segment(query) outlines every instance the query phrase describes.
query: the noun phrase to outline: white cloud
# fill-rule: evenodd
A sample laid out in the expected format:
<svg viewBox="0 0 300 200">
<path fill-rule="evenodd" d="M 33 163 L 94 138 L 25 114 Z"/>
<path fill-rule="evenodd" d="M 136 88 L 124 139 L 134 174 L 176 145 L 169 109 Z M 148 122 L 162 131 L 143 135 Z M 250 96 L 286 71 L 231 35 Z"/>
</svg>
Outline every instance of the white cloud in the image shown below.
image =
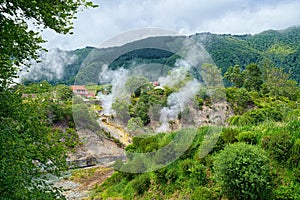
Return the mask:
<svg viewBox="0 0 300 200">
<path fill-rule="evenodd" d="M 232 33 L 239 34 L 250 33 L 254 34 L 268 29 L 282 29 L 291 26 L 299 24 L 300 15 L 299 11 L 300 7 L 300 2 L 294 2 L 289 4 L 278 4 L 274 6 L 270 5 L 265 5 L 264 7 L 258 8 L 253 12 L 247 9 L 241 10 L 235 12 L 231 12 L 219 19 L 213 19 L 209 20 L 202 24 L 202 27 L 198 27 L 199 29 L 211 31 L 217 33 Z"/>
<path fill-rule="evenodd" d="M 97 46 L 112 37 L 119 34 L 133 29 L 149 27 L 155 27 L 173 30 L 185 34 L 193 34 L 197 32 L 232 33 L 232 34 L 247 33 L 257 33 L 269 29 L 280 29 L 299 24 L 300 14 L 300 2 L 296 0 L 288 0 L 284 1 L 274 0 L 267 0 L 263 1 L 259 0 L 188 0 L 184 1 L 180 0 L 130 0 L 126 1 L 122 0 L 93 0 L 101 6 L 95 9 L 91 9 L 78 14 L 78 18 L 75 22 L 74 34 L 67 36 L 60 36 L 50 31 L 45 31 L 44 35 L 49 42 L 45 47 L 56 47 L 64 49 L 68 49 L 81 48 L 87 46 Z"/>
</svg>

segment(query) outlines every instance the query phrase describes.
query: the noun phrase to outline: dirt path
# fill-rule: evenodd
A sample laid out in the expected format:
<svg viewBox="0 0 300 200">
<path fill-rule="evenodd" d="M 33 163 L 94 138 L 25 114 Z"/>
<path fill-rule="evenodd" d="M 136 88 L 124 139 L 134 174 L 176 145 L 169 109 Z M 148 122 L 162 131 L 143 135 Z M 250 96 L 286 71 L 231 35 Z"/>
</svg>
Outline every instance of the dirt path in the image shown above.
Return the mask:
<svg viewBox="0 0 300 200">
<path fill-rule="evenodd" d="M 67 199 L 68 200 L 78 200 L 89 199 L 89 192 L 98 185 L 101 185 L 105 180 L 111 176 L 114 171 L 112 168 L 110 168 L 102 166 L 93 166 L 95 167 L 90 167 L 82 169 L 73 170 L 72 173 L 71 177 L 67 179 L 63 179 L 56 183 L 57 188 L 58 187 L 62 187 L 64 190 L 63 194 L 64 194 Z"/>
</svg>

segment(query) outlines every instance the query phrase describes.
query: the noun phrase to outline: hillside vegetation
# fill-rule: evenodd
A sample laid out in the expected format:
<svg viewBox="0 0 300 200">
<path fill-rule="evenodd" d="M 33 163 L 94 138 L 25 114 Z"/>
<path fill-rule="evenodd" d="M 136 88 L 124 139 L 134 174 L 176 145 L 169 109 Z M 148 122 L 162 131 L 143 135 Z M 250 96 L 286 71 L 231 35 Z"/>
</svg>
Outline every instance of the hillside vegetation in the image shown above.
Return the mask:
<svg viewBox="0 0 300 200">
<path fill-rule="evenodd" d="M 235 115 L 227 119 L 227 126 L 223 126 L 214 136 L 218 139 L 207 155 L 203 156 L 201 151 L 212 141 L 206 137 L 214 126 L 204 126 L 147 136 L 143 135 L 134 137 L 132 144 L 126 147 L 128 158 L 127 163 L 115 162 L 116 172 L 101 185 L 95 187 L 91 194 L 91 199 L 196 199 L 295 199 L 300 199 L 300 108 L 298 102 L 300 89 L 296 82 L 289 79 L 289 75 L 280 68 L 271 67 L 262 72 L 256 63 L 251 63 L 244 69 L 237 67 L 231 67 L 225 73 L 225 79 L 233 86 L 225 88 L 226 98 Z M 180 135 L 194 136 L 191 144 L 185 152 L 165 167 L 159 167 L 155 170 L 147 170 L 150 164 L 163 165 L 172 157 L 176 157 L 177 151 L 181 146 L 175 143 L 172 147 L 168 146 L 180 137 Z M 133 153 L 151 153 L 152 151 L 155 155 L 151 164 L 148 159 L 141 156 L 133 156 Z M 203 98 L 201 102 L 205 104 L 210 101 L 209 97 Z M 160 148 L 165 148 L 161 153 L 154 153 Z M 143 112 L 134 115 L 143 118 Z M 145 172 L 146 173 L 131 173 L 134 172 Z"/>
<path fill-rule="evenodd" d="M 86 84 L 91 82 L 100 83 L 93 75 L 100 70 L 102 65 L 108 62 L 110 69 L 116 69 L 120 67 L 127 68 L 133 68 L 138 65 L 151 63 L 164 64 L 164 68 L 160 69 L 162 73 L 166 73 L 170 67 L 173 68 L 176 59 L 181 57 L 171 50 L 180 47 L 184 37 L 172 37 L 165 36 L 163 37 L 157 37 L 149 38 L 129 43 L 119 47 L 115 47 L 99 49 L 92 47 L 88 47 L 71 51 L 58 51 L 56 55 L 58 57 L 64 52 L 68 58 L 74 58 L 72 62 L 68 61 L 68 63 L 62 61 L 63 68 L 61 77 L 57 77 L 50 66 L 39 65 L 40 70 L 23 77 L 23 82 L 26 84 L 33 80 L 38 82 L 46 79 L 49 83 L 54 84 L 62 83 L 70 85 L 75 83 L 80 84 Z M 299 56 L 300 52 L 299 44 L 300 42 L 300 28 L 296 27 L 292 27 L 287 29 L 278 31 L 270 30 L 254 35 L 222 35 L 207 33 L 201 33 L 190 36 L 191 39 L 202 45 L 211 56 L 216 65 L 221 69 L 223 74 L 226 72 L 229 67 L 237 65 L 244 69 L 249 63 L 256 63 L 261 66 L 270 65 L 283 68 L 285 72 L 291 73 L 291 78 L 299 82 L 300 78 Z M 150 69 L 150 73 L 157 73 L 156 67 L 154 71 Z M 77 73 L 77 82 L 74 80 Z"/>
<path fill-rule="evenodd" d="M 66 154 L 74 151 L 83 144 L 79 139 L 78 130 L 96 133 L 99 138 L 108 139 L 123 148 L 125 144 L 100 126 L 105 123 L 129 134 L 131 144 L 125 147 L 127 158 L 127 162 L 117 161 L 114 165 L 115 172 L 103 184 L 95 186 L 90 192 L 90 199 L 230 199 L 234 200 L 245 199 L 300 199 L 300 86 L 299 56 L 300 28 L 295 27 L 281 31 L 266 31 L 256 35 L 219 35 L 207 33 L 196 34 L 190 37 L 196 42 L 204 46 L 213 59 L 213 64 L 199 62 L 199 66 L 188 66 L 179 55 L 169 50 L 175 47 L 181 47 L 184 37 L 153 37 L 116 47 L 101 49 L 91 47 L 69 51 L 56 50 L 59 55 L 72 57 L 72 62 L 63 63 L 60 77 L 55 76 L 55 72 L 50 70 L 51 66 L 45 66 L 23 79 L 23 83 L 9 88 L 4 87 L 0 94 L 1 126 L 0 133 L 2 157 L 0 164 L 1 170 L 0 192 L 5 197 L 32 199 L 51 199 L 64 198 L 59 188 L 48 187 L 47 182 L 49 174 L 59 175 L 61 171 L 66 170 Z M 72 92 L 68 85 L 85 85 L 88 92 L 99 95 L 99 99 L 72 98 Z M 105 82 L 98 77 L 106 66 L 107 73 L 112 80 Z M 167 85 L 154 84 L 160 78 L 174 83 Z M 220 110 L 225 111 L 219 119 L 224 119 L 224 123 L 217 123 Z M 106 100 L 110 100 L 110 113 L 106 113 Z M 123 77 L 128 78 L 116 87 Z M 167 118 L 161 117 L 164 109 Z M 202 70 L 200 74 L 193 67 Z"/>
</svg>

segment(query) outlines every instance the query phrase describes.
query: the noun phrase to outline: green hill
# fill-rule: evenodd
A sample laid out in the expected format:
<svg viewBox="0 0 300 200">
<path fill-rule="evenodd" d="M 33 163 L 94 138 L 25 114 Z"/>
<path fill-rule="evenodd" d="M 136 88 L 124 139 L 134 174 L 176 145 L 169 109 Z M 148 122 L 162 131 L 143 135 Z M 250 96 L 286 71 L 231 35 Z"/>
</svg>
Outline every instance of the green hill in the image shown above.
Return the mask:
<svg viewBox="0 0 300 200">
<path fill-rule="evenodd" d="M 284 68 L 285 71 L 291 73 L 291 77 L 298 82 L 300 81 L 300 45 L 300 27 L 292 27 L 287 29 L 278 31 L 270 30 L 254 35 L 238 35 L 222 34 L 198 33 L 189 37 L 204 47 L 211 56 L 216 65 L 222 69 L 223 74 L 231 66 L 238 65 L 244 69 L 249 63 L 257 63 L 262 67 L 267 64 Z M 110 69 L 116 69 L 120 67 L 129 68 L 142 64 L 147 64 L 151 63 L 164 64 L 169 67 L 173 67 L 176 59 L 180 57 L 172 52 L 172 49 L 176 49 L 181 47 L 184 37 L 178 37 L 165 36 L 161 37 L 153 37 L 140 40 L 117 47 L 105 48 L 100 49 L 93 47 L 88 47 L 66 52 L 69 57 L 75 56 L 76 60 L 71 64 L 64 63 L 63 76 L 59 78 L 53 76 L 45 77 L 45 73 L 54 66 L 43 66 L 39 74 L 35 74 L 35 79 L 29 76 L 27 77 L 26 81 L 41 81 L 45 79 L 49 82 L 53 84 L 63 83 L 68 84 L 74 84 L 76 74 L 79 72 L 77 79 L 82 84 L 89 82 L 98 82 L 95 73 L 98 73 L 102 65 L 108 62 Z M 168 71 L 166 68 L 162 71 Z"/>
</svg>

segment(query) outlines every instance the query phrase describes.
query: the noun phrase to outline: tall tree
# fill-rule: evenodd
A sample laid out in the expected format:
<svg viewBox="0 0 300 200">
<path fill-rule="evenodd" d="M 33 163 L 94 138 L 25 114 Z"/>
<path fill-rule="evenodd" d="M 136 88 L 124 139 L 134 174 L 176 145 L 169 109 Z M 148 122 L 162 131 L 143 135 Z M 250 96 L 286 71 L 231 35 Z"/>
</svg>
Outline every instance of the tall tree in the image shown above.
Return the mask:
<svg viewBox="0 0 300 200">
<path fill-rule="evenodd" d="M 0 117 L 0 199 L 48 199 L 63 198 L 60 193 L 45 182 L 47 175 L 53 174 L 58 175 L 58 171 L 65 169 L 65 149 L 58 134 L 55 130 L 51 130 L 48 123 L 46 112 L 47 101 L 43 101 L 39 98 L 32 100 L 29 99 L 24 103 L 19 95 L 15 92 L 9 90 L 5 92 L 0 92 L 0 108 L 1 112 Z"/>
<path fill-rule="evenodd" d="M 94 7 L 94 4 L 85 0 L 66 0 L 62 1 L 50 0 L 0 0 L 0 111 L 0 199 L 61 199 L 63 198 L 58 190 L 52 187 L 45 181 L 50 174 L 54 174 L 64 168 L 65 158 L 65 151 L 64 147 L 61 143 L 59 134 L 54 130 L 50 130 L 47 117 L 45 101 L 37 99 L 33 100 L 22 101 L 21 96 L 18 92 L 8 87 L 16 76 L 19 69 L 24 65 L 29 65 L 29 59 L 38 59 L 38 51 L 43 50 L 41 43 L 45 42 L 41 37 L 39 32 L 45 28 L 49 28 L 59 33 L 65 34 L 70 33 L 73 27 L 72 19 L 75 19 L 75 14 L 84 8 Z M 29 21 L 38 31 L 31 30 L 28 25 Z"/>
<path fill-rule="evenodd" d="M 248 90 L 254 90 L 259 91 L 263 83 L 263 79 L 262 72 L 257 64 L 253 63 L 247 65 L 244 71 L 243 70 L 244 83 L 244 87 Z"/>
<path fill-rule="evenodd" d="M 222 82 L 222 78 L 221 71 L 216 65 L 204 63 L 201 67 L 201 74 L 205 85 L 208 86 L 219 86 L 223 84 Z"/>
<path fill-rule="evenodd" d="M 244 82 L 243 81 L 243 74 L 241 69 L 240 66 L 236 65 L 234 66 L 229 67 L 225 74 L 224 73 L 224 78 L 225 78 L 233 84 L 234 86 L 239 88 L 242 87 Z"/>
<path fill-rule="evenodd" d="M 262 92 L 276 98 L 283 96 L 287 97 L 292 100 L 296 100 L 299 96 L 299 90 L 298 85 L 296 81 L 290 79 L 290 74 L 286 73 L 285 73 L 283 68 L 276 67 L 272 67 L 265 70 L 265 81 L 262 85 Z"/>
</svg>

